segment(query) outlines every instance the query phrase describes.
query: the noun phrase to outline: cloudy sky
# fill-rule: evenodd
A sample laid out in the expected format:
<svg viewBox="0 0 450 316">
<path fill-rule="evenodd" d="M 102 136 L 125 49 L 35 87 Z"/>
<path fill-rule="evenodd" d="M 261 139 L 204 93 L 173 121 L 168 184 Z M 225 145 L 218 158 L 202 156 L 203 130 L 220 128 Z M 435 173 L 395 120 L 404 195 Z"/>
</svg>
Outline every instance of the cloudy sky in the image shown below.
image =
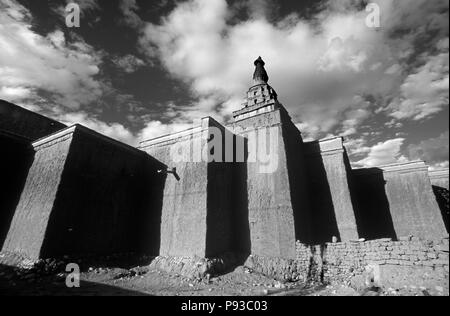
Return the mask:
<svg viewBox="0 0 450 316">
<path fill-rule="evenodd" d="M 82 10 L 80 28 L 67 28 L 65 20 L 67 0 L 0 0 L 0 98 L 12 102 L 69 124 L 80 123 L 129 144 L 189 127 L 195 119 L 210 115 L 223 123 L 229 122 L 232 111 L 239 109 L 245 94 L 252 82 L 253 62 L 259 55 L 265 60 L 271 83 L 307 141 L 332 136 L 344 136 L 352 163 L 356 166 L 371 166 L 418 159 L 424 160 L 434 167 L 449 167 L 449 0 L 374 0 L 381 10 L 381 28 L 371 28 L 366 25 L 368 0 L 278 0 L 77 0 Z"/>
</svg>

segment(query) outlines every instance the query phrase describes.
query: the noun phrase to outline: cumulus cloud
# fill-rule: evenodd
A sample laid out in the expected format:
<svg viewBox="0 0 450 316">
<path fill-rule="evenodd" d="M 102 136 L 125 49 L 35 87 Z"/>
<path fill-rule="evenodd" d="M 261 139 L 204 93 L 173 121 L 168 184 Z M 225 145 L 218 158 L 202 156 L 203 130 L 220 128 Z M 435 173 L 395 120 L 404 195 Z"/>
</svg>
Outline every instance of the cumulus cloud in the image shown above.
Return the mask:
<svg viewBox="0 0 450 316">
<path fill-rule="evenodd" d="M 404 138 L 398 138 L 396 139 L 392 139 L 385 142 L 381 142 L 374 146 L 370 148 L 369 152 L 367 157 L 359 161 L 355 162 L 355 165 L 365 167 L 375 167 L 398 162 L 402 162 L 407 161 L 407 158 L 401 155 L 401 148 L 405 140 Z"/>
<path fill-rule="evenodd" d="M 426 64 L 419 68 L 416 72 L 409 75 L 405 80 L 400 89 L 401 93 L 399 97 L 394 100 L 394 102 L 389 105 L 388 109 L 392 111 L 389 115 L 399 120 L 407 119 L 420 120 L 424 119 L 441 112 L 444 107 L 448 107 L 449 101 L 449 67 L 448 38 L 447 41 L 447 52 L 431 57 Z"/>
<path fill-rule="evenodd" d="M 67 44 L 63 31 L 57 30 L 44 37 L 34 33 L 31 29 L 31 16 L 28 10 L 16 2 L 5 0 L 0 5 L 0 47 L 0 78 L 1 96 L 10 101 L 19 102 L 32 96 L 36 96 L 39 91 L 49 91 L 54 97 L 54 102 L 61 104 L 69 108 L 76 109 L 82 105 L 91 103 L 99 97 L 102 93 L 101 83 L 95 78 L 99 71 L 100 57 L 92 48 L 83 41 L 79 41 Z"/>
<path fill-rule="evenodd" d="M 326 1 L 321 12 L 311 20 L 305 20 L 294 14 L 274 20 L 268 18 L 267 1 L 259 1 L 253 5 L 258 6 L 257 14 L 247 14 L 246 19 L 236 22 L 235 6 L 229 6 L 225 0 L 190 0 L 181 3 L 158 24 L 146 23 L 140 45 L 150 57 L 158 59 L 170 74 L 188 84 L 194 97 L 200 102 L 192 104 L 193 111 L 199 111 L 220 118 L 239 108 L 245 92 L 251 83 L 252 61 L 260 54 L 266 61 L 271 83 L 296 121 L 313 128 L 305 132 L 315 136 L 321 136 L 338 131 L 345 135 L 356 134 L 359 125 L 366 120 L 372 111 L 371 107 L 387 105 L 391 99 L 398 100 L 398 105 L 383 108 L 388 115 L 397 116 L 400 107 L 415 107 L 420 102 L 427 100 L 426 110 L 420 111 L 413 116 L 425 116 L 442 110 L 445 93 L 445 75 L 449 70 L 445 66 L 443 55 L 423 54 L 423 48 L 414 45 L 420 37 L 423 45 L 437 45 L 437 38 L 446 34 L 425 37 L 427 30 L 442 30 L 444 21 L 448 14 L 442 9 L 449 6 L 447 1 L 435 0 L 431 6 L 425 5 L 426 0 L 406 1 L 376 1 L 382 9 L 382 28 L 378 30 L 368 28 L 365 24 L 367 14 L 364 8 L 365 1 Z M 433 87 L 428 96 L 422 96 L 412 93 L 414 87 L 424 83 Z M 410 66 L 410 58 L 422 53 L 422 64 Z M 189 120 L 184 108 L 179 110 L 179 116 Z M 434 97 L 437 92 L 441 97 L 437 103 Z M 245 3 L 240 8 L 250 8 Z M 360 98 L 361 103 L 355 102 L 355 98 Z M 410 32 L 403 32 L 406 26 Z"/>
</svg>

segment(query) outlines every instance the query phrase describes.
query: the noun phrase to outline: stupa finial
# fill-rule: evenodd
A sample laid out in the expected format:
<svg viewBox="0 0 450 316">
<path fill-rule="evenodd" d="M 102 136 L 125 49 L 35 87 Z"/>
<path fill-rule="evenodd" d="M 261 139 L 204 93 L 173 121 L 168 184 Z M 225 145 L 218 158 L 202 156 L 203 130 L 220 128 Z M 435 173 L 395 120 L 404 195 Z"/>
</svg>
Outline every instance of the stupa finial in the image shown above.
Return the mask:
<svg viewBox="0 0 450 316">
<path fill-rule="evenodd" d="M 269 78 L 267 73 L 264 67 L 265 65 L 265 63 L 261 57 L 260 57 L 256 60 L 255 60 L 254 64 L 256 68 L 254 73 L 253 78 L 255 85 L 258 84 L 265 84 L 268 82 Z"/>
</svg>

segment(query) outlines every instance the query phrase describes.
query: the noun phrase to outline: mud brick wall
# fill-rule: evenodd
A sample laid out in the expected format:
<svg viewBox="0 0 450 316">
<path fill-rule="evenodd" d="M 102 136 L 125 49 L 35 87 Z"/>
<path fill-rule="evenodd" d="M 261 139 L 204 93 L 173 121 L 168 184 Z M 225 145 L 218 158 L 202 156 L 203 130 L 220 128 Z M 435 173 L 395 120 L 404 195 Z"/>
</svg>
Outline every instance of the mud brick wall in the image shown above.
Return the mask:
<svg viewBox="0 0 450 316">
<path fill-rule="evenodd" d="M 140 252 L 155 254 L 159 252 L 159 212 L 162 198 L 162 189 L 157 171 L 162 168 L 161 164 L 144 153 L 134 148 L 120 143 L 77 125 L 34 143 L 35 156 L 2 251 L 20 253 L 31 259 L 47 258 L 68 255 L 107 255 L 115 253 Z"/>
<path fill-rule="evenodd" d="M 360 236 L 365 239 L 394 238 L 411 235 L 427 239 L 440 239 L 448 235 L 441 211 L 434 195 L 428 173 L 428 168 L 423 161 L 411 162 L 391 165 L 378 168 L 353 170 L 353 174 L 355 182 L 354 190 L 358 207 L 356 214 Z"/>
<path fill-rule="evenodd" d="M 65 161 L 69 152 L 71 138 L 68 136 L 58 140 L 59 142 L 43 150 L 36 151 L 33 163 L 31 167 L 8 233 L 2 251 L 9 252 L 17 252 L 33 259 L 38 259 L 40 255 L 40 251 L 43 244 L 47 226 L 55 200 L 64 166 Z"/>
<path fill-rule="evenodd" d="M 415 283 L 419 286 L 423 284 L 427 285 L 439 283 L 448 287 L 449 261 L 449 238 L 433 241 L 410 237 L 396 241 L 389 239 L 383 239 L 363 242 L 330 243 L 319 246 L 306 246 L 297 242 L 297 272 L 310 278 L 318 279 L 328 282 L 349 282 L 367 273 L 367 267 L 377 267 L 378 271 L 373 277 L 376 284 L 392 286 L 400 285 L 404 282 Z"/>
<path fill-rule="evenodd" d="M 313 210 L 312 214 L 313 226 L 313 237 L 312 244 L 317 244 L 326 242 L 332 240 L 333 235 L 341 241 L 355 240 L 359 238 L 351 192 L 350 179 L 351 172 L 346 151 L 343 145 L 343 139 L 339 137 L 306 144 L 306 150 L 309 194 Z"/>
<path fill-rule="evenodd" d="M 233 197 L 233 166 L 226 163 L 219 163 L 206 161 L 203 156 L 199 156 L 210 140 L 211 127 L 216 127 L 223 130 L 222 126 L 211 118 L 204 118 L 199 126 L 195 126 L 193 129 L 147 141 L 142 142 L 140 148 L 169 167 L 169 171 L 176 167 L 176 175 L 168 174 L 165 183 L 161 222 L 161 248 L 160 255 L 177 257 L 190 256 L 208 257 L 231 251 L 233 247 L 232 207 Z"/>
<path fill-rule="evenodd" d="M 248 113 L 244 119 L 237 120 L 232 126 L 234 133 L 248 140 L 248 156 L 255 159 L 255 153 L 267 152 L 269 144 L 263 140 L 271 139 L 270 147 L 273 170 L 264 173 L 264 167 L 268 167 L 263 162 L 250 159 L 246 162 L 247 207 L 246 212 L 248 212 L 251 253 L 262 257 L 278 257 L 286 259 L 295 259 L 295 240 L 299 239 L 305 242 L 309 242 L 311 228 L 309 199 L 306 191 L 305 174 L 302 161 L 302 140 L 299 132 L 292 123 L 284 108 L 267 113 L 257 114 Z"/>
</svg>

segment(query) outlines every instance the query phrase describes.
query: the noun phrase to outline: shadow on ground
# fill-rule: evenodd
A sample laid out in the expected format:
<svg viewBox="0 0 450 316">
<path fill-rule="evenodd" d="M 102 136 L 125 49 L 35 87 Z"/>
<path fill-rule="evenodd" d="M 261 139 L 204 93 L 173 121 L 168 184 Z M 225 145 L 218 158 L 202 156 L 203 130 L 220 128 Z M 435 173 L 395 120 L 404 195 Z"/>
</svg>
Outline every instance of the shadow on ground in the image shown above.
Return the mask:
<svg viewBox="0 0 450 316">
<path fill-rule="evenodd" d="M 140 291 L 125 289 L 126 288 L 99 283 L 81 280 L 79 288 L 68 288 L 65 283 L 65 278 L 59 278 L 55 276 L 37 276 L 22 274 L 21 271 L 9 266 L 0 265 L 0 296 L 151 296 Z"/>
</svg>

